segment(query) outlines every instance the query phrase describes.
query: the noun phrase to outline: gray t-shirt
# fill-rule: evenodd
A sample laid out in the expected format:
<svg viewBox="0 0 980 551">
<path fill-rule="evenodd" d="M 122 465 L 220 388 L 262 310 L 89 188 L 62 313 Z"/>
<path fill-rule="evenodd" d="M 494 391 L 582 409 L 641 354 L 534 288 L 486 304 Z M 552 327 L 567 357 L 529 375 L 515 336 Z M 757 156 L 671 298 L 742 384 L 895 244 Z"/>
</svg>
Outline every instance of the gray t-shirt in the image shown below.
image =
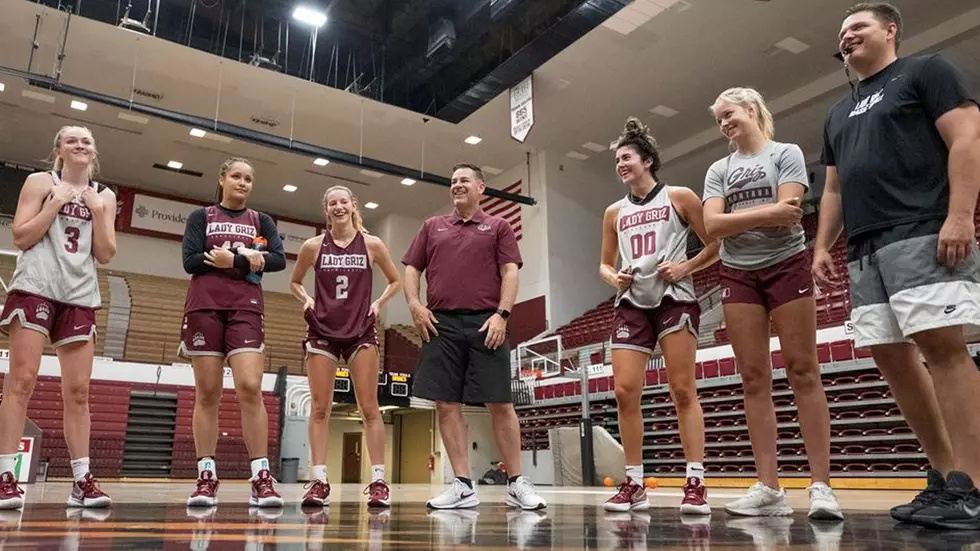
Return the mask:
<svg viewBox="0 0 980 551">
<path fill-rule="evenodd" d="M 734 153 L 713 163 L 707 172 L 704 185 L 703 201 L 716 197 L 724 197 L 726 213 L 778 202 L 778 187 L 785 183 L 800 183 L 808 189 L 809 185 L 803 153 L 797 145 L 771 141 L 764 149 L 755 155 L 749 156 Z M 723 264 L 736 269 L 753 270 L 769 267 L 805 250 L 805 237 L 802 225 L 798 224 L 788 228 L 765 227 L 757 228 L 723 239 L 720 254 Z"/>
</svg>

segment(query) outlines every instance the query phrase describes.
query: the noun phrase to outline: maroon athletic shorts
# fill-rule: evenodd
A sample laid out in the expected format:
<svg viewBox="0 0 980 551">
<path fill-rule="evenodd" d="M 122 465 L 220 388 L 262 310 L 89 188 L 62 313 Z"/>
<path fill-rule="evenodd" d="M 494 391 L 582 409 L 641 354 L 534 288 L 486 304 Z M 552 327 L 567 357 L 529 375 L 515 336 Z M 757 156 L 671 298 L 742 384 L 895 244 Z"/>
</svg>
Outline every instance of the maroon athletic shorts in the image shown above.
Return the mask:
<svg viewBox="0 0 980 551">
<path fill-rule="evenodd" d="M 629 349 L 652 353 L 660 339 L 665 335 L 687 328 L 696 338 L 699 332 L 700 308 L 698 303 L 677 302 L 670 297 L 665 297 L 656 309 L 640 309 L 625 300 L 621 301 L 614 313 L 612 341 L 611 349 Z"/>
<path fill-rule="evenodd" d="M 181 341 L 178 353 L 181 357 L 209 356 L 230 357 L 240 352 L 264 352 L 264 315 L 255 312 L 238 310 L 202 310 L 185 313 L 181 331 Z"/>
<path fill-rule="evenodd" d="M 55 349 L 69 343 L 96 340 L 95 309 L 63 304 L 35 295 L 10 290 L 6 298 L 0 320 L 0 333 L 9 334 L 9 326 L 16 318 L 22 327 L 37 331 L 47 336 Z"/>
<path fill-rule="evenodd" d="M 720 269 L 720 282 L 722 289 L 722 304 L 739 303 L 760 304 L 770 311 L 799 298 L 812 297 L 814 293 L 814 284 L 811 272 L 811 257 L 809 251 L 803 251 L 777 264 L 757 270 L 741 270 L 722 265 Z"/>
<path fill-rule="evenodd" d="M 334 361 L 343 360 L 349 364 L 353 359 L 355 355 L 362 347 L 373 346 L 378 347 L 378 340 L 375 328 L 373 324 L 364 334 L 352 339 L 336 339 L 322 338 L 309 333 L 304 341 L 304 351 L 309 354 L 316 354 L 325 356 Z"/>
</svg>

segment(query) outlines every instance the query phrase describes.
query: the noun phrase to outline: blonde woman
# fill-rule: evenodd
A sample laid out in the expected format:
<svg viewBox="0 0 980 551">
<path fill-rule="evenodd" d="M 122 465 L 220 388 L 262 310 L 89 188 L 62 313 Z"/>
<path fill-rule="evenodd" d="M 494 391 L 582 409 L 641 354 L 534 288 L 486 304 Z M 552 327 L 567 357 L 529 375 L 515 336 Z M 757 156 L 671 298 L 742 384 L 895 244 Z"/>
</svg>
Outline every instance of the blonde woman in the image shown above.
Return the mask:
<svg viewBox="0 0 980 551">
<path fill-rule="evenodd" d="M 829 483 L 829 410 L 821 380 L 816 349 L 816 309 L 810 257 L 805 245 L 801 204 L 808 185 L 804 156 L 797 145 L 774 141 L 773 117 L 758 92 L 749 88 L 734 88 L 724 91 L 710 108 L 723 135 L 730 141 L 732 153 L 711 166 L 706 175 L 703 198 L 705 227 L 711 237 L 722 241 L 720 279 L 723 290 L 722 299 L 727 328 L 743 382 L 745 413 L 759 480 L 745 496 L 726 505 L 729 514 L 748 516 L 790 515 L 792 511 L 778 481 L 776 416 L 773 403 L 769 340 L 770 319 L 779 337 L 787 374 L 795 396 L 801 429 L 813 481 L 810 487 L 810 518 L 843 519 L 840 509 Z"/>
<path fill-rule="evenodd" d="M 102 306 L 95 263 L 107 264 L 116 252 L 114 225 L 116 202 L 113 192 L 92 180 L 98 169 L 96 142 L 88 128 L 67 126 L 60 129 L 54 140 L 54 170 L 30 175 L 22 187 L 12 227 L 14 245 L 21 251 L 2 312 L 0 330 L 10 337 L 10 370 L 5 379 L 3 400 L 0 404 L 0 509 L 20 509 L 23 505 L 23 492 L 13 474 L 19 441 L 22 436 L 29 401 L 35 385 L 45 341 L 50 341 L 59 359 L 64 407 L 64 432 L 70 455 L 74 481 L 68 503 L 72 507 L 109 507 L 111 502 L 89 470 L 90 427 L 89 392 L 96 335 L 95 310 Z"/>
<path fill-rule="evenodd" d="M 308 427 L 313 468 L 313 477 L 301 505 L 311 507 L 329 505 L 330 489 L 326 465 L 328 426 L 338 360 L 344 360 L 352 372 L 356 400 L 364 424 L 368 454 L 372 464 L 372 479 L 366 491 L 369 507 L 389 507 L 390 492 L 385 473 L 385 431 L 378 402 L 379 353 L 375 324 L 379 310 L 401 288 L 399 274 L 384 243 L 378 237 L 366 235 L 356 199 L 348 187 L 334 186 L 325 193 L 323 203 L 329 232 L 307 240 L 302 247 L 292 273 L 290 288 L 294 296 L 303 303 L 304 315 L 309 327 L 305 342 L 308 375 L 313 404 Z M 388 284 L 380 297 L 372 303 L 373 265 L 380 266 Z M 303 281 L 311 267 L 315 272 L 315 299 L 307 294 Z"/>
</svg>

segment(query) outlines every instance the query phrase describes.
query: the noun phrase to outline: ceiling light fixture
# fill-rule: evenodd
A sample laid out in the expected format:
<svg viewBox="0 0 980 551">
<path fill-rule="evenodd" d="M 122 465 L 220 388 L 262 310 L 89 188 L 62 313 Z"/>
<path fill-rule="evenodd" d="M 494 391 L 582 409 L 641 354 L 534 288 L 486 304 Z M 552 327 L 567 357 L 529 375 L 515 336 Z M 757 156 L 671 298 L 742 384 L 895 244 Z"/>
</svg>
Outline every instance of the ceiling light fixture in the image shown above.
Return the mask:
<svg viewBox="0 0 980 551">
<path fill-rule="evenodd" d="M 3 92 L 5 89 L 5 84 L 1 82 L 0 83 L 0 92 Z"/>
<path fill-rule="evenodd" d="M 325 166 L 329 164 L 331 162 L 327 159 L 322 158 L 318 158 L 313 161 L 313 165 L 320 166 Z"/>
<path fill-rule="evenodd" d="M 297 6 L 293 12 L 292 17 L 298 21 L 316 27 L 320 27 L 327 22 L 327 16 L 325 13 L 306 6 Z"/>
<path fill-rule="evenodd" d="M 174 161 L 172 160 L 167 163 L 167 167 L 175 170 L 179 170 L 183 168 L 183 163 L 178 161 Z"/>
<path fill-rule="evenodd" d="M 73 109 L 81 111 L 85 111 L 88 109 L 88 105 L 82 101 L 72 100 L 70 106 Z"/>
<path fill-rule="evenodd" d="M 363 205 L 367 209 L 373 209 L 371 210 L 378 208 L 378 204 L 374 202 L 368 202 Z"/>
<path fill-rule="evenodd" d="M 287 184 L 282 187 L 283 191 L 290 192 L 294 192 L 298 189 L 296 185 Z"/>
<path fill-rule="evenodd" d="M 411 186 L 415 184 L 416 180 L 409 178 L 403 178 L 405 179 L 401 180 L 401 184 L 405 185 L 406 186 Z"/>
<path fill-rule="evenodd" d="M 481 138 L 477 136 L 469 136 L 463 141 L 466 143 L 472 145 L 476 145 L 482 142 L 482 138 Z"/>
<path fill-rule="evenodd" d="M 207 132 L 201 129 L 193 128 L 189 131 L 190 136 L 200 138 L 207 136 Z"/>
</svg>

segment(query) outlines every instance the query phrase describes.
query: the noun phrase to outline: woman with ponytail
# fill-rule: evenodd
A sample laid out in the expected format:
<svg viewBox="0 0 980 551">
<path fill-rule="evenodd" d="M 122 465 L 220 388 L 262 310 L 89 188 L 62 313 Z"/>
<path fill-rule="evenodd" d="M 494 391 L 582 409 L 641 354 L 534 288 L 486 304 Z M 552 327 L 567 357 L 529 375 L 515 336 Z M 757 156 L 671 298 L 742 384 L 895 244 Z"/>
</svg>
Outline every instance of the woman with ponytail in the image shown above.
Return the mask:
<svg viewBox="0 0 980 551">
<path fill-rule="evenodd" d="M 231 367 L 236 392 L 240 406 L 244 441 L 251 460 L 251 507 L 282 507 L 282 498 L 275 490 L 267 456 L 269 422 L 261 390 L 264 361 L 264 310 L 261 273 L 285 270 L 285 254 L 276 224 L 269 215 L 245 207 L 253 185 L 253 168 L 247 159 L 233 158 L 226 161 L 219 170 L 217 204 L 198 209 L 188 216 L 182 246 L 184 270 L 192 275 L 186 298 L 179 354 L 191 359 L 195 377 L 195 400 L 193 424 L 199 474 L 196 489 L 188 500 L 188 507 L 210 507 L 215 505 L 218 481 L 214 458 L 218 435 L 218 414 L 223 385 L 223 367 L 226 361 Z M 254 249 L 263 240 L 267 242 L 266 252 Z"/>
<path fill-rule="evenodd" d="M 385 479 L 385 432 L 378 401 L 379 352 L 375 325 L 380 310 L 401 286 L 398 272 L 384 243 L 365 231 L 356 199 L 348 187 L 334 186 L 327 190 L 322 201 L 329 231 L 307 240 L 302 247 L 293 269 L 290 286 L 291 292 L 303 305 L 304 316 L 309 327 L 305 342 L 308 378 L 313 403 L 308 427 L 313 471 L 308 490 L 301 505 L 319 507 L 329 505 L 330 486 L 327 476 L 326 462 L 329 418 L 338 361 L 345 361 L 352 375 L 357 404 L 364 424 L 367 450 L 372 464 L 372 480 L 367 489 L 369 507 L 389 507 L 390 491 Z M 371 268 L 378 265 L 387 280 L 387 286 L 377 300 L 371 302 L 373 274 Z M 311 267 L 314 271 L 315 298 L 308 296 L 303 281 Z"/>
<path fill-rule="evenodd" d="M 629 190 L 625 197 L 607 208 L 604 215 L 600 270 L 601 277 L 617 290 L 612 339 L 612 363 L 621 436 L 626 463 L 626 480 L 603 507 L 609 511 L 643 510 L 650 507 L 645 490 L 642 456 L 643 422 L 640 405 L 647 363 L 658 343 L 663 353 L 671 396 L 678 416 L 682 445 L 687 465 L 681 512 L 687 514 L 710 515 L 704 482 L 704 419 L 696 392 L 695 366 L 700 310 L 691 275 L 718 261 L 718 245 L 708 238 L 703 223 L 701 201 L 689 188 L 668 186 L 656 178 L 661 162 L 656 143 L 645 126 L 637 118 L 629 118 L 618 142 L 616 153 L 616 173 Z M 692 259 L 687 258 L 687 242 L 692 229 L 706 246 Z"/>
<path fill-rule="evenodd" d="M 835 495 L 829 486 L 830 423 L 828 406 L 821 380 L 816 349 L 816 314 L 814 288 L 801 220 L 801 204 L 809 183 L 803 153 L 797 145 L 774 141 L 773 118 L 759 93 L 751 88 L 734 88 L 724 91 L 710 108 L 723 135 L 730 140 L 732 153 L 709 167 L 704 184 L 704 221 L 710 236 L 722 241 L 720 278 L 726 325 L 743 383 L 745 415 L 759 479 L 746 495 L 725 506 L 730 514 L 745 516 L 791 515 L 785 491 L 779 487 L 777 463 L 777 427 L 772 395 L 772 368 L 770 362 L 770 318 L 779 337 L 787 375 L 794 393 L 813 484 L 809 487 L 811 519 L 843 519 Z"/>
</svg>

